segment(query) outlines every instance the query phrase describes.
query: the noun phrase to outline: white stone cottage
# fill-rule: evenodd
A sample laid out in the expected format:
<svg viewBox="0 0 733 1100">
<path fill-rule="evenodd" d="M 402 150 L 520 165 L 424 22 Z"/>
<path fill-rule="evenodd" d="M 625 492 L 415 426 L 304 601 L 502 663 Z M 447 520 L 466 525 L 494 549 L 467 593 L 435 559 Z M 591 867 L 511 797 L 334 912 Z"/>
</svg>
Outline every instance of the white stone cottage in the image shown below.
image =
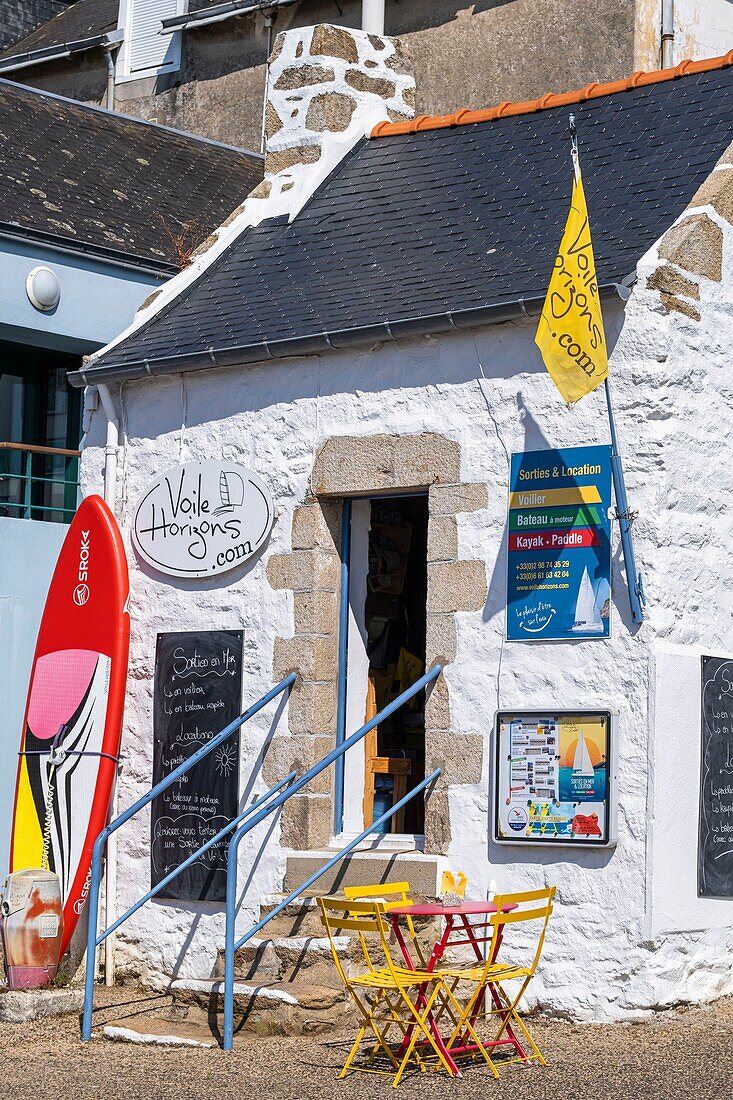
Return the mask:
<svg viewBox="0 0 733 1100">
<path fill-rule="evenodd" d="M 442 767 L 440 783 L 425 805 L 349 866 L 352 880 L 405 876 L 424 894 L 438 891 L 443 866 L 467 873 L 469 895 L 556 883 L 559 899 L 534 995 L 541 1005 L 590 1019 L 629 1019 L 657 1006 L 732 992 L 733 901 L 697 896 L 701 655 L 733 655 L 732 477 L 729 472 L 733 314 L 733 55 L 520 104 L 411 121 L 412 80 L 409 58 L 399 41 L 321 26 L 279 35 L 272 60 L 266 179 L 190 264 L 141 310 L 129 331 L 88 361 L 72 381 L 90 387 L 82 478 L 85 493 L 102 488 L 106 419 L 91 387 L 108 385 L 120 426 L 115 509 L 130 549 L 132 644 L 119 800 L 126 807 L 151 785 L 153 670 L 157 632 L 241 627 L 245 637 L 244 705 L 251 703 L 293 668 L 302 677 L 287 705 L 264 711 L 242 730 L 241 789 L 261 792 L 292 768 L 307 768 L 333 745 L 336 729 L 341 508 L 351 500 L 347 731 L 364 721 L 370 657 L 381 610 L 369 604 L 369 529 L 410 520 L 416 555 L 409 566 L 413 637 L 422 639 L 424 666 L 445 666 L 425 704 L 422 768 Z M 608 442 L 609 426 L 601 390 L 567 410 L 545 371 L 534 341 L 538 313 L 569 206 L 568 112 L 575 113 L 607 333 L 619 433 L 648 605 L 642 626 L 632 622 L 617 526 L 613 526 L 612 634 L 608 641 L 505 642 L 507 492 L 511 452 Z M 497 710 L 609 709 L 617 714 L 618 843 L 602 850 L 494 844 L 491 823 L 492 735 Z M 138 561 L 128 540 L 133 512 L 142 491 L 165 469 L 204 457 L 237 460 L 268 482 L 277 517 L 265 552 L 241 568 L 204 582 L 165 577 Z M 331 772 L 248 839 L 241 851 L 239 928 L 249 927 L 267 896 L 297 884 L 334 842 L 334 810 L 348 836 L 363 828 L 364 749 L 347 759 L 343 807 L 335 807 Z M 209 977 L 223 936 L 220 905 L 170 902 L 145 906 L 118 934 L 119 967 L 159 985 L 172 976 Z M 118 911 L 146 890 L 150 881 L 148 822 L 144 817 L 120 835 Z"/>
</svg>

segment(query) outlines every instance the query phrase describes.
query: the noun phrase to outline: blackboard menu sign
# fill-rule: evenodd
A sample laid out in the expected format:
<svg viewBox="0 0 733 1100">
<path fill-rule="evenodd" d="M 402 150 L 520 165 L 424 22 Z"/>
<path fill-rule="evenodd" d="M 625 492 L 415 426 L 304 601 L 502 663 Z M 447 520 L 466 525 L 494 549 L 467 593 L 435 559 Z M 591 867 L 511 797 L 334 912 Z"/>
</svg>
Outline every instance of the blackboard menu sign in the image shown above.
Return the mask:
<svg viewBox="0 0 733 1100">
<path fill-rule="evenodd" d="M 704 656 L 702 660 L 702 717 L 701 777 L 698 855 L 698 895 L 704 897 L 733 898 L 733 660 Z"/>
<path fill-rule="evenodd" d="M 154 742 L 153 783 L 158 783 L 215 736 L 241 713 L 243 636 L 241 631 L 213 631 L 157 634 L 154 688 Z M 153 886 L 228 823 L 238 812 L 239 730 L 153 801 L 151 813 L 151 880 Z M 226 837 L 167 886 L 159 897 L 186 900 L 224 901 L 226 884 Z"/>
</svg>

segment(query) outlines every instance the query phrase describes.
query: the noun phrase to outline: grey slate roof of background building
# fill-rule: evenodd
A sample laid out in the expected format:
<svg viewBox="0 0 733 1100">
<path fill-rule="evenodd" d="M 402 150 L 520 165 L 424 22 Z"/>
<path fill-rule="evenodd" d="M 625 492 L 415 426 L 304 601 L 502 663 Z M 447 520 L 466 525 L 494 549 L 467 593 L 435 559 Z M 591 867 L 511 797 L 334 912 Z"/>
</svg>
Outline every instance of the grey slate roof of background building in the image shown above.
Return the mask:
<svg viewBox="0 0 733 1100">
<path fill-rule="evenodd" d="M 5 59 L 15 55 L 96 37 L 114 30 L 118 27 L 119 0 L 77 0 L 67 10 L 44 24 L 0 53 L 0 59 Z M 215 0 L 190 0 L 189 10 L 193 12 L 211 5 Z"/>
<path fill-rule="evenodd" d="M 263 177 L 261 156 L 8 82 L 0 79 L 0 235 L 48 241 L 68 249 L 136 262 L 171 273 L 180 267 L 174 238 L 183 234 L 182 249 L 194 248 L 221 224 Z"/>
<path fill-rule="evenodd" d="M 72 0 L 0 0 L 0 50 L 26 36 L 39 25 L 50 20 L 63 11 Z"/>
<path fill-rule="evenodd" d="M 281 217 L 247 230 L 194 282 L 135 333 L 90 364 L 85 378 L 130 377 L 152 372 L 262 361 L 272 357 L 309 353 L 418 332 L 437 331 L 518 315 L 517 300 L 543 300 L 569 206 L 572 176 L 568 134 L 569 109 L 576 115 L 599 284 L 616 284 L 633 275 L 638 260 L 682 212 L 733 138 L 733 68 L 721 68 L 557 108 L 477 123 L 362 141 L 340 164 L 291 223 Z"/>
<path fill-rule="evenodd" d="M 44 23 L 26 36 L 0 52 L 0 59 L 23 53 L 99 36 L 116 28 L 118 23 L 119 0 L 78 0 L 62 13 Z"/>
</svg>

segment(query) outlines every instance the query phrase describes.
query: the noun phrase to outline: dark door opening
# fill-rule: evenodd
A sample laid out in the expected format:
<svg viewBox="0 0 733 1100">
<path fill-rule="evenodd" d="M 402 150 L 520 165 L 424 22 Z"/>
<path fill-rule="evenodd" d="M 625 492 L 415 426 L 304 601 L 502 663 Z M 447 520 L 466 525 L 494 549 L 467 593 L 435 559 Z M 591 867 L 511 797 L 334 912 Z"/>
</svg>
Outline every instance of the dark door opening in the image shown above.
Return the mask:
<svg viewBox="0 0 733 1100">
<path fill-rule="evenodd" d="M 365 620 L 369 674 L 366 720 L 373 716 L 413 683 L 425 672 L 428 502 L 427 494 L 405 497 L 372 499 Z M 420 693 L 365 738 L 365 783 L 364 814 L 365 824 L 375 820 L 425 777 L 424 691 Z M 391 818 L 391 829 L 384 825 L 385 832 L 423 834 L 424 830 L 424 802 L 419 796 Z"/>
</svg>

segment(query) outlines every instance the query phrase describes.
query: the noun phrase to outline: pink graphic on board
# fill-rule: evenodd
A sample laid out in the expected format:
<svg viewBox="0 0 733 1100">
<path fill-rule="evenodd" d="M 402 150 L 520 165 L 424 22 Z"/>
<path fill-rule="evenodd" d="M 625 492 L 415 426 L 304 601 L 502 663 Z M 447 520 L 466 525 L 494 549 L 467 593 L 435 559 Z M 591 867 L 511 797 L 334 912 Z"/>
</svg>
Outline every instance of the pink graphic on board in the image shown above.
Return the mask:
<svg viewBox="0 0 733 1100">
<path fill-rule="evenodd" d="M 28 709 L 28 724 L 33 734 L 42 741 L 55 737 L 61 725 L 67 723 L 77 710 L 87 692 L 99 658 L 99 653 L 90 650 L 75 649 L 57 651 L 38 658 Z"/>
</svg>

